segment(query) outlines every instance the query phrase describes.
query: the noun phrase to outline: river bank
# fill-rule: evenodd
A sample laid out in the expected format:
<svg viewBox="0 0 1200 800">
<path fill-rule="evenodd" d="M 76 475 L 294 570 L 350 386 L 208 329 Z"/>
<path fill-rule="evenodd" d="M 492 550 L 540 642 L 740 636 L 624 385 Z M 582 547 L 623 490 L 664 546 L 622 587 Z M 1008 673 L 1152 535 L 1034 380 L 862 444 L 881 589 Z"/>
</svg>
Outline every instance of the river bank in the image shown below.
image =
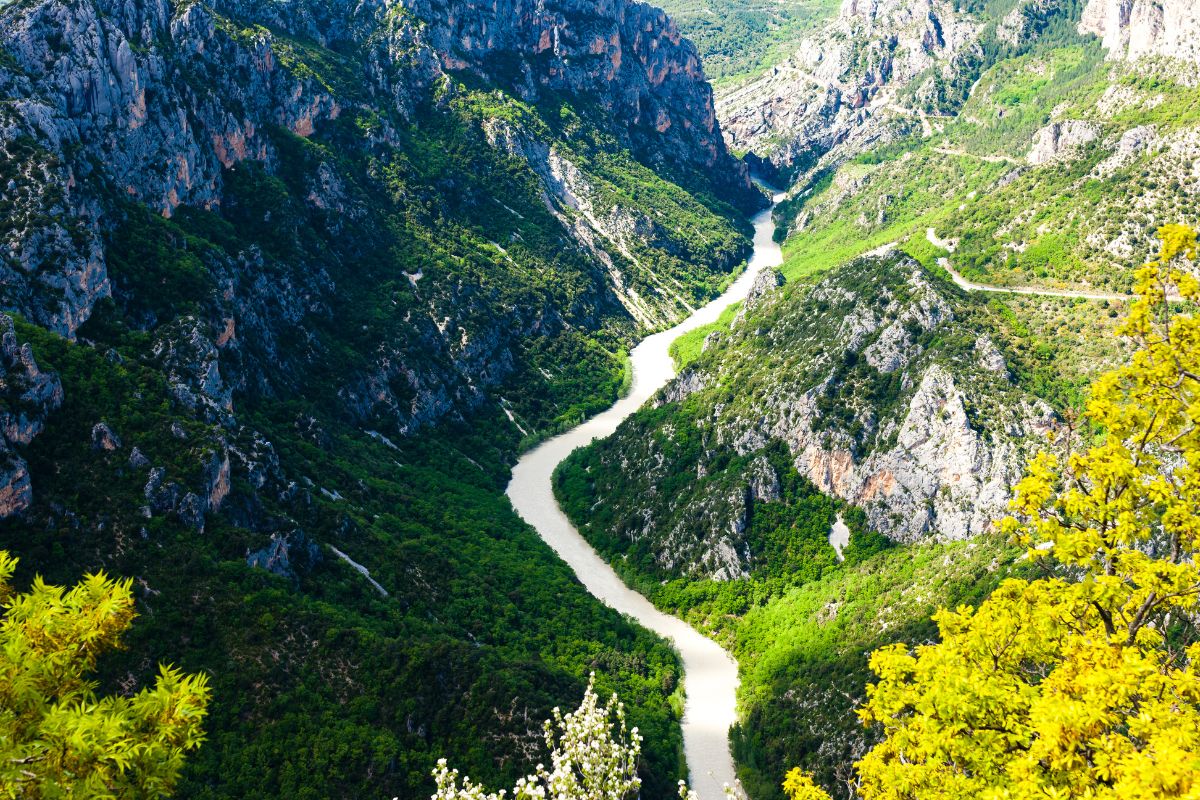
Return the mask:
<svg viewBox="0 0 1200 800">
<path fill-rule="evenodd" d="M 659 611 L 644 597 L 626 586 L 565 517 L 554 498 L 551 477 L 558 464 L 576 449 L 614 432 L 619 425 L 676 375 L 668 347 L 679 335 L 716 321 L 725 309 L 746 297 L 757 275 L 764 269 L 782 264 L 782 252 L 772 238 L 774 227 L 770 208 L 754 216 L 754 250 L 745 271 L 724 293 L 674 327 L 646 338 L 630 354 L 633 377 L 630 393 L 597 416 L 525 453 L 514 467 L 507 494 L 519 515 L 565 560 L 589 592 L 613 608 L 634 618 L 642 625 L 672 640 L 681 657 L 685 674 L 686 703 L 683 724 L 684 749 L 693 787 L 701 800 L 721 800 L 724 786 L 737 780 L 727 735 L 736 718 L 737 664 L 725 650 L 681 620 Z"/>
</svg>

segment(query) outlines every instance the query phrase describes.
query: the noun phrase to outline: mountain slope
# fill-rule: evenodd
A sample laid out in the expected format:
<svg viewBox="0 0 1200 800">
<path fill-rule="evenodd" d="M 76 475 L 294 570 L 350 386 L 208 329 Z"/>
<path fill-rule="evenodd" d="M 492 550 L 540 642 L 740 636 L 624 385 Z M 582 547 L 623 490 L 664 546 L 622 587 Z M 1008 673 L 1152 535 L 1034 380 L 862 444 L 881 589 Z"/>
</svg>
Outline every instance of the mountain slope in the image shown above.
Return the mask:
<svg viewBox="0 0 1200 800">
<path fill-rule="evenodd" d="M 624 576 L 662 608 L 684 615 L 722 637 L 739 657 L 743 721 L 734 738 L 741 776 L 753 798 L 780 797 L 784 773 L 794 765 L 817 771 L 822 784 L 840 797 L 853 797 L 850 765 L 872 741 L 851 715 L 868 678 L 864 654 L 874 646 L 932 636 L 927 617 L 936 606 L 975 602 L 1020 564 L 991 530 L 1028 455 L 1046 444 L 1045 435 L 1071 425 L 1091 376 L 1120 357 L 1125 344 L 1111 334 L 1134 269 L 1154 251 L 1158 224 L 1196 221 L 1197 129 L 1193 51 L 1163 28 L 1187 3 L 1139 4 L 1128 18 L 1099 3 L 984 3 L 914 7 L 884 2 L 843 4 L 842 15 L 777 70 L 722 98 L 720 108 L 733 147 L 749 147 L 794 182 L 776 214 L 786 261 L 740 311 L 676 344 L 681 376 L 612 438 L 577 453 L 556 476 L 556 491 L 573 520 Z M 942 266 L 990 287 L 1018 286 L 1030 294 L 965 292 Z M 1094 301 L 1037 294 L 1043 289 L 1102 291 L 1111 299 Z"/>
<path fill-rule="evenodd" d="M 761 509 L 782 501 L 783 476 L 770 451 L 781 443 L 785 464 L 813 487 L 862 509 L 869 527 L 902 542 L 933 534 L 947 540 L 982 533 L 1005 509 L 1008 488 L 1019 475 L 1031 443 L 1055 425 L 1050 408 L 1022 386 L 1021 356 L 1001 349 L 1009 332 L 1004 317 L 985 301 L 970 297 L 904 255 L 854 261 L 810 287 L 780 290 L 755 298 L 746 318 L 710 335 L 705 353 L 687 368 L 652 410 L 626 424 L 614 437 L 577 454 L 562 470 L 560 486 L 575 516 L 608 545 L 655 573 L 736 579 L 781 569 L 770 557 L 779 520 L 768 514 L 765 531 L 754 523 Z"/>
<path fill-rule="evenodd" d="M 107 690 L 135 691 L 162 660 L 213 676 L 209 741 L 188 766 L 180 797 L 429 795 L 431 766 L 443 754 L 488 782 L 512 778 L 537 756 L 541 722 L 551 707 L 577 699 L 588 671 L 627 700 L 646 737 L 646 791 L 665 795 L 678 775 L 678 667 L 668 647 L 592 600 L 500 496 L 516 449 L 613 400 L 623 381 L 622 351 L 641 333 L 679 317 L 725 284 L 750 247 L 742 211 L 764 202 L 724 147 L 695 52 L 660 12 L 636 3 L 575 4 L 143 2 L 20 0 L 0 8 L 0 142 L 5 254 L 2 303 L 15 328 L 4 340 L 5 430 L 0 545 L 20 557 L 24 582 L 37 573 L 64 584 L 95 568 L 135 578 L 139 615 L 127 649 L 100 665 Z"/>
</svg>

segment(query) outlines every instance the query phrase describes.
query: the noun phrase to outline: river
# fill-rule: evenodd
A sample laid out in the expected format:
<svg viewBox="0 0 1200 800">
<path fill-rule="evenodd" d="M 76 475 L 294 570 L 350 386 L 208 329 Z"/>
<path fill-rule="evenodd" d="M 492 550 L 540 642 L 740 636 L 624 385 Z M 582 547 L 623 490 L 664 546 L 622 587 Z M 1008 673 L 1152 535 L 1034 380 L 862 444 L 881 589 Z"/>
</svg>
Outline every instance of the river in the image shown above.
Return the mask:
<svg viewBox="0 0 1200 800">
<path fill-rule="evenodd" d="M 782 253 L 774 241 L 770 209 L 754 217 L 754 250 L 746 269 L 726 292 L 671 329 L 647 337 L 631 353 L 633 381 L 630 393 L 599 415 L 525 453 L 515 465 L 507 493 L 515 509 L 568 564 L 589 592 L 611 607 L 634 618 L 639 624 L 672 640 L 681 657 L 685 674 L 686 703 L 682 727 L 691 785 L 701 800 L 722 800 L 724 786 L 736 783 L 728 736 L 729 727 L 736 721 L 736 695 L 739 682 L 736 662 L 725 650 L 684 622 L 657 609 L 643 596 L 627 587 L 568 520 L 553 497 L 551 477 L 556 466 L 574 450 L 613 433 L 620 424 L 674 377 L 675 371 L 668 346 L 683 333 L 716 321 L 726 308 L 745 298 L 761 269 L 782 264 Z"/>
</svg>

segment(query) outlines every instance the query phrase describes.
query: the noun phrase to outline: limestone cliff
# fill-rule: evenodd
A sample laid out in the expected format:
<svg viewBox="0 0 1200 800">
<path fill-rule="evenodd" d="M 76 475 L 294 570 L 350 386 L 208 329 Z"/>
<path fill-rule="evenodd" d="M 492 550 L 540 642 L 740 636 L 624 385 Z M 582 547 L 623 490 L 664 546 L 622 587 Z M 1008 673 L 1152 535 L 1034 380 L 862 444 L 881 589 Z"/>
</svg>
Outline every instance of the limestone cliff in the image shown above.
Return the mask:
<svg viewBox="0 0 1200 800">
<path fill-rule="evenodd" d="M 679 318 L 712 294 L 749 249 L 739 211 L 765 202 L 724 144 L 696 52 L 661 12 L 635 1 L 471 2 L 176 0 L 33 0 L 0 6 L 0 176 L 4 205 L 0 245 L 0 307 L 63 336 L 119 348 L 128 332 L 140 338 L 135 359 L 165 376 L 178 412 L 224 432 L 239 430 L 244 405 L 296 396 L 319 401 L 359 427 L 401 437 L 501 402 L 499 386 L 560 380 L 556 353 L 593 334 L 614 351 L 635 334 Z M 203 514 L 216 509 L 205 481 L 176 482 L 169 474 L 145 484 L 151 514 L 174 512 L 201 528 Z M 560 414 L 518 406 L 524 432 Z"/>
<path fill-rule="evenodd" d="M 751 207 L 760 201 L 741 166 L 726 152 L 696 53 L 662 13 L 640 4 L 615 0 L 598 7 L 583 4 L 373 2 L 332 4 L 223 2 L 70 3 L 42 0 L 0 9 L 4 32 L 0 44 L 9 63 L 0 72 L 0 90 L 8 99 L 0 113 L 0 138 L 9 203 L 3 303 L 69 335 L 89 316 L 96 300 L 110 293 L 100 232 L 106 216 L 98 185 L 169 215 L 181 204 L 211 208 L 221 202 L 222 172 L 245 159 L 270 161 L 276 156 L 267 132 L 275 125 L 305 137 L 357 106 L 384 104 L 408 119 L 442 76 L 465 70 L 533 101 L 557 93 L 596 105 L 608 130 L 652 167 L 703 181 L 726 197 Z M 325 73 L 313 69 L 306 57 L 349 54 Z M 394 127 L 384 126 L 379 138 L 394 141 Z"/>
<path fill-rule="evenodd" d="M 1080 33 L 1091 33 L 1100 37 L 1111 58 L 1133 60 L 1149 56 L 1167 57 L 1200 65 L 1200 11 L 1192 0 L 1089 0 L 1084 10 L 1079 26 Z"/>
<path fill-rule="evenodd" d="M 1030 454 L 1056 422 L 1050 408 L 1017 386 L 991 327 L 987 309 L 901 254 L 861 259 L 831 273 L 812 288 L 767 289 L 754 308 L 657 398 L 655 410 L 632 417 L 611 440 L 593 446 L 575 461 L 563 480 L 586 475 L 586 506 L 604 509 L 605 535 L 646 553 L 666 575 L 699 575 L 720 579 L 743 577 L 757 569 L 755 520 L 760 506 L 780 500 L 780 484 L 788 480 L 767 454 L 782 443 L 793 470 L 821 491 L 864 509 L 869 526 L 898 541 L 965 538 L 984 532 L 1005 512 L 1009 490 Z"/>
<path fill-rule="evenodd" d="M 734 147 L 748 150 L 782 169 L 808 168 L 835 146 L 860 150 L 883 137 L 893 137 L 892 128 L 920 130 L 946 101 L 944 85 L 953 82 L 961 67 L 959 59 L 974 53 L 982 23 L 945 0 L 921 0 L 913 4 L 886 0 L 844 0 L 839 15 L 820 31 L 803 40 L 789 59 L 754 81 L 720 98 L 718 109 L 727 137 Z"/>
</svg>

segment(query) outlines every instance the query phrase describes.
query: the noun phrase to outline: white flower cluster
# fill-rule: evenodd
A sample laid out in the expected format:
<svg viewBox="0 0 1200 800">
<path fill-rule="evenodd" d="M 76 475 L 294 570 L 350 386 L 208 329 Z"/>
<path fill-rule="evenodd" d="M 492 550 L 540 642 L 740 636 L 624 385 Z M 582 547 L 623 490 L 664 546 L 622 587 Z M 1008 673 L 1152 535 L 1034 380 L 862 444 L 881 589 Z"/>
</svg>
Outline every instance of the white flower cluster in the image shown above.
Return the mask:
<svg viewBox="0 0 1200 800">
<path fill-rule="evenodd" d="M 458 770 L 449 770 L 445 759 L 441 759 L 433 773 L 438 789 L 430 800 L 631 800 L 637 797 L 641 784 L 637 771 L 642 739 L 636 727 L 627 730 L 624 707 L 614 694 L 602 707 L 594 690 L 595 675 L 592 675 L 579 710 L 563 715 L 557 707 L 553 711 L 553 719 L 545 721 L 544 730 L 546 744 L 551 754 L 549 768 L 542 764 L 537 765 L 534 773 L 520 779 L 513 790 L 490 793 L 467 777 L 460 778 Z M 680 800 L 695 800 L 695 795 L 680 781 Z"/>
</svg>

